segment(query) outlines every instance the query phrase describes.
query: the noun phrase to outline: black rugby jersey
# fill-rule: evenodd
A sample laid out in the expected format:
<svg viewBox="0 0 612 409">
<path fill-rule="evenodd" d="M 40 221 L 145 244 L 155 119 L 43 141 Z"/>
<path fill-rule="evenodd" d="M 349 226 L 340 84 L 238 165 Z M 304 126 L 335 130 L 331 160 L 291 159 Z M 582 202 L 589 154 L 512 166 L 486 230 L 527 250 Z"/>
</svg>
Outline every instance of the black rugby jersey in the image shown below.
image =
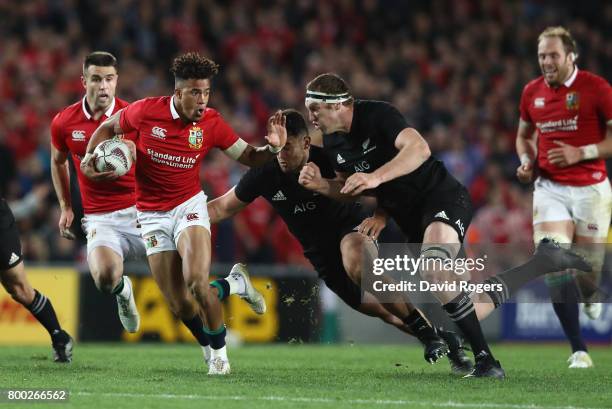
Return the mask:
<svg viewBox="0 0 612 409">
<path fill-rule="evenodd" d="M 394 158 L 399 153 L 394 144 L 397 136 L 402 130 L 409 127 L 408 123 L 399 111 L 387 102 L 368 100 L 355 100 L 350 133 L 338 132 L 324 135 L 323 140 L 325 153 L 333 164 L 335 170 L 349 175 L 360 172 L 365 173 L 371 173 Z M 443 163 L 431 156 L 422 165 L 411 173 L 382 184 L 374 191 L 380 206 L 386 209 L 393 210 L 409 208 L 415 204 L 428 192 L 446 177 L 447 171 Z"/>
<path fill-rule="evenodd" d="M 0 228 L 5 228 L 9 226 L 15 222 L 13 214 L 8 204 L 4 198 L 0 197 Z"/>
<path fill-rule="evenodd" d="M 264 197 L 273 207 L 286 223 L 290 231 L 302 245 L 306 253 L 326 243 L 333 243 L 338 240 L 338 234 L 349 225 L 354 227 L 358 226 L 367 215 L 359 203 L 346 203 L 333 200 L 328 197 L 306 189 L 298 183 L 298 173 L 286 173 L 281 170 L 277 160 L 273 160 L 260 167 L 252 168 L 242 177 L 235 190 L 236 197 L 243 202 L 250 203 L 259 196 Z M 311 146 L 308 160 L 315 163 L 319 167 L 324 178 L 334 178 L 335 174 L 331 165 L 319 147 Z"/>
</svg>

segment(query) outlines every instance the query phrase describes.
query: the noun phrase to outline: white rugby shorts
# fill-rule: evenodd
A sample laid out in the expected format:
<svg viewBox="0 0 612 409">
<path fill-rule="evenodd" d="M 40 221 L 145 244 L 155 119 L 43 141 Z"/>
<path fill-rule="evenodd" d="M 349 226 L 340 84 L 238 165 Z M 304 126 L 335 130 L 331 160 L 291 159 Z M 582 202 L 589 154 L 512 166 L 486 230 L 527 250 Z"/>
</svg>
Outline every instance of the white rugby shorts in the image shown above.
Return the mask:
<svg viewBox="0 0 612 409">
<path fill-rule="evenodd" d="M 169 211 L 138 211 L 138 219 L 140 223 L 142 236 L 144 240 L 146 248 L 146 252 L 147 256 L 164 251 L 176 251 L 179 237 L 182 231 L 191 226 L 201 226 L 205 228 L 210 232 L 210 221 L 207 209 L 207 197 L 201 190 L 199 193 Z"/>
<path fill-rule="evenodd" d="M 590 237 L 607 237 L 610 225 L 612 208 L 612 192 L 608 178 L 599 183 L 585 186 L 572 186 L 560 184 L 544 178 L 540 177 L 535 182 L 533 201 L 533 225 L 544 222 L 564 221 L 569 220 L 574 222 L 576 235 Z"/>
<path fill-rule="evenodd" d="M 136 206 L 110 212 L 104 213 L 86 214 L 82 219 L 82 226 L 87 238 L 87 251 L 88 257 L 94 249 L 101 246 L 110 248 L 122 257 L 123 261 L 128 259 L 135 260 L 140 259 L 145 257 L 145 247 L 138 224 Z"/>
</svg>

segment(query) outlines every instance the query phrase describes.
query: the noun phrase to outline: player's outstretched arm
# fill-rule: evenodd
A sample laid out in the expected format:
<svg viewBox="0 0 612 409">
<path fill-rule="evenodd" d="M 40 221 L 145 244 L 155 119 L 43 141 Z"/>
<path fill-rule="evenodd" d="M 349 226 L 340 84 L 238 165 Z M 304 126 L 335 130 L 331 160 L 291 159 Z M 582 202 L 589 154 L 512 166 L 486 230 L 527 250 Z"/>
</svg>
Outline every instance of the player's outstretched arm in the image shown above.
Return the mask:
<svg viewBox="0 0 612 409">
<path fill-rule="evenodd" d="M 53 186 L 60 205 L 61 213 L 58 225 L 61 236 L 71 240 L 75 239 L 75 235 L 69 230 L 74 218 L 71 202 L 69 174 L 67 157 L 69 153 L 58 150 L 51 142 L 51 173 Z"/>
<path fill-rule="evenodd" d="M 519 120 L 516 141 L 516 147 L 517 155 L 519 156 L 521 164 L 517 169 L 517 177 L 521 183 L 529 183 L 533 181 L 534 173 L 534 164 L 537 153 L 535 134 L 535 129 L 532 123 L 519 118 Z"/>
<path fill-rule="evenodd" d="M 237 160 L 244 165 L 251 167 L 257 167 L 266 163 L 272 159 L 281 151 L 285 144 L 287 139 L 287 134 L 285 126 L 286 121 L 284 116 L 281 111 L 277 111 L 274 115 L 269 118 L 268 122 L 266 140 L 269 143 L 263 147 L 254 147 L 248 144 Z"/>
<path fill-rule="evenodd" d="M 89 178 L 96 181 L 113 180 L 118 177 L 115 172 L 97 172 L 93 164 L 95 159 L 94 154 L 95 147 L 102 142 L 124 133 L 119 124 L 121 112 L 120 110 L 105 121 L 95 130 L 90 139 L 87 146 L 85 155 L 81 161 L 80 168 L 84 175 Z"/>
<path fill-rule="evenodd" d="M 211 224 L 217 223 L 233 216 L 238 213 L 249 204 L 239 200 L 235 193 L 235 187 L 226 192 L 223 196 L 221 196 L 207 203 L 208 212 Z"/>
</svg>

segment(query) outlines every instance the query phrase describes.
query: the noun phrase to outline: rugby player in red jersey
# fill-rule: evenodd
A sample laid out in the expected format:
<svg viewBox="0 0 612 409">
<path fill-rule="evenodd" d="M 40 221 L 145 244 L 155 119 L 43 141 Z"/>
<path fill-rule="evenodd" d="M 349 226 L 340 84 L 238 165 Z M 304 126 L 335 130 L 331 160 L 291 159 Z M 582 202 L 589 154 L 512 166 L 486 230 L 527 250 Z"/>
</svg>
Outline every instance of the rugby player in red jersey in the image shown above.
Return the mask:
<svg viewBox="0 0 612 409">
<path fill-rule="evenodd" d="M 79 167 L 91 135 L 102 122 L 121 109 L 127 106 L 127 102 L 115 97 L 118 75 L 116 58 L 110 53 L 98 51 L 90 54 L 84 59 L 82 82 L 86 92 L 82 99 L 65 108 L 55 116 L 51 124 L 51 170 L 54 188 L 60 205 L 61 213 L 59 224 L 60 234 L 65 238 L 74 239 L 74 235 L 70 230 L 74 217 L 71 200 L 68 156 L 72 157 L 76 169 L 84 213 L 82 224 L 87 237 L 87 258 L 90 272 L 99 291 L 116 295 L 120 320 L 127 332 L 136 332 L 139 327 L 139 316 L 135 302 L 130 279 L 123 275 L 123 261 L 127 258 L 143 258 L 145 254 L 144 243 L 137 228 L 134 187 L 135 183 L 134 170 L 119 178 L 114 178 L 111 171 L 101 175 L 113 180 L 90 180 L 83 175 Z"/>
<path fill-rule="evenodd" d="M 578 69 L 576 64 L 577 52 L 576 44 L 570 33 L 564 27 L 549 27 L 541 33 L 538 39 L 538 58 L 542 76 L 525 85 L 520 104 L 520 117 L 515 147 L 522 163 L 517 170 L 518 179 L 525 184 L 535 180 L 533 207 L 534 241 L 538 242 L 546 236 L 562 243 L 576 243 L 585 248 L 579 249 L 592 266 L 595 275 L 601 274 L 605 253 L 604 244 L 608 234 L 612 205 L 612 195 L 604 160 L 612 156 L 612 89 L 606 80 L 592 73 Z M 596 302 L 598 277 L 578 273 L 576 281 L 570 271 L 547 278 L 554 309 L 571 344 L 573 352 L 568 361 L 570 368 L 587 368 L 593 365 L 580 331 L 578 302 L 582 297 L 585 301 L 585 313 L 594 320 L 601 314 L 601 304 Z"/>
<path fill-rule="evenodd" d="M 175 79 L 175 90 L 172 96 L 146 98 L 135 102 L 122 111 L 110 117 L 95 131 L 88 145 L 86 159 L 81 162 L 81 168 L 88 177 L 95 178 L 98 174 L 93 167 L 93 151 L 97 144 L 116 135 L 133 132 L 136 145 L 136 205 L 152 273 L 175 314 L 181 316 L 183 309 L 194 309 L 193 298 L 206 318 L 206 329 L 212 351 L 209 369 L 211 375 L 226 374 L 231 371 L 225 346 L 225 330 L 219 298 L 241 286 L 237 292 L 246 298 L 256 312 L 262 313 L 266 310 L 263 298 L 239 272 L 235 271 L 226 280 L 217 280 L 216 286 L 210 288 L 209 279 L 211 252 L 210 223 L 207 211 L 206 196 L 201 188 L 199 173 L 202 160 L 211 149 L 217 147 L 232 158 L 248 166 L 259 166 L 274 158 L 287 141 L 283 115 L 279 112 L 269 119 L 267 147 L 254 148 L 238 137 L 217 111 L 207 106 L 211 91 L 211 80 L 218 71 L 218 64 L 194 52 L 181 55 L 174 60 L 171 69 Z"/>
</svg>

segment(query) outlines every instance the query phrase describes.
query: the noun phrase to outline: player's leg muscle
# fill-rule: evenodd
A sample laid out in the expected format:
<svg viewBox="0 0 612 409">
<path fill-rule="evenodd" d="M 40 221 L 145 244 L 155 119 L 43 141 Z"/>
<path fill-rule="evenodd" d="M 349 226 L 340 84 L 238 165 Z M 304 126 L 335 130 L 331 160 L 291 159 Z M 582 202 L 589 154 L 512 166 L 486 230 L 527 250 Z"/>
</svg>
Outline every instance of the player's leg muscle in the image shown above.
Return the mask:
<svg viewBox="0 0 612 409">
<path fill-rule="evenodd" d="M 182 319 L 190 319 L 197 313 L 197 307 L 194 300 L 185 283 L 182 273 L 182 261 L 177 251 L 165 251 L 149 255 L 148 259 L 152 274 L 172 312 L 178 317 Z"/>
<path fill-rule="evenodd" d="M 355 232 L 347 234 L 343 237 L 340 243 L 340 249 L 342 257 L 342 261 L 344 268 L 353 282 L 360 286 L 362 273 L 362 267 L 365 255 L 364 252 L 369 249 L 365 248 L 369 245 L 374 246 L 368 238 L 360 233 Z M 368 244 L 369 241 L 372 244 Z"/>
<path fill-rule="evenodd" d="M 0 271 L 0 280 L 6 290 L 14 300 L 25 306 L 29 306 L 34 299 L 35 295 L 33 288 L 27 280 L 23 262 L 19 262 L 17 265 L 7 270 Z"/>
<path fill-rule="evenodd" d="M 177 242 L 177 248 L 182 260 L 182 270 L 184 279 L 187 286 L 195 297 L 206 307 L 209 289 L 209 277 L 211 257 L 210 251 L 211 245 L 210 233 L 204 227 L 198 226 L 191 226 L 182 231 Z"/>
<path fill-rule="evenodd" d="M 88 262 L 92 277 L 94 280 L 96 287 L 101 291 L 108 293 L 112 291 L 119 282 L 123 273 L 123 261 L 122 257 L 109 247 L 99 246 L 92 250 L 88 257 Z"/>
</svg>

